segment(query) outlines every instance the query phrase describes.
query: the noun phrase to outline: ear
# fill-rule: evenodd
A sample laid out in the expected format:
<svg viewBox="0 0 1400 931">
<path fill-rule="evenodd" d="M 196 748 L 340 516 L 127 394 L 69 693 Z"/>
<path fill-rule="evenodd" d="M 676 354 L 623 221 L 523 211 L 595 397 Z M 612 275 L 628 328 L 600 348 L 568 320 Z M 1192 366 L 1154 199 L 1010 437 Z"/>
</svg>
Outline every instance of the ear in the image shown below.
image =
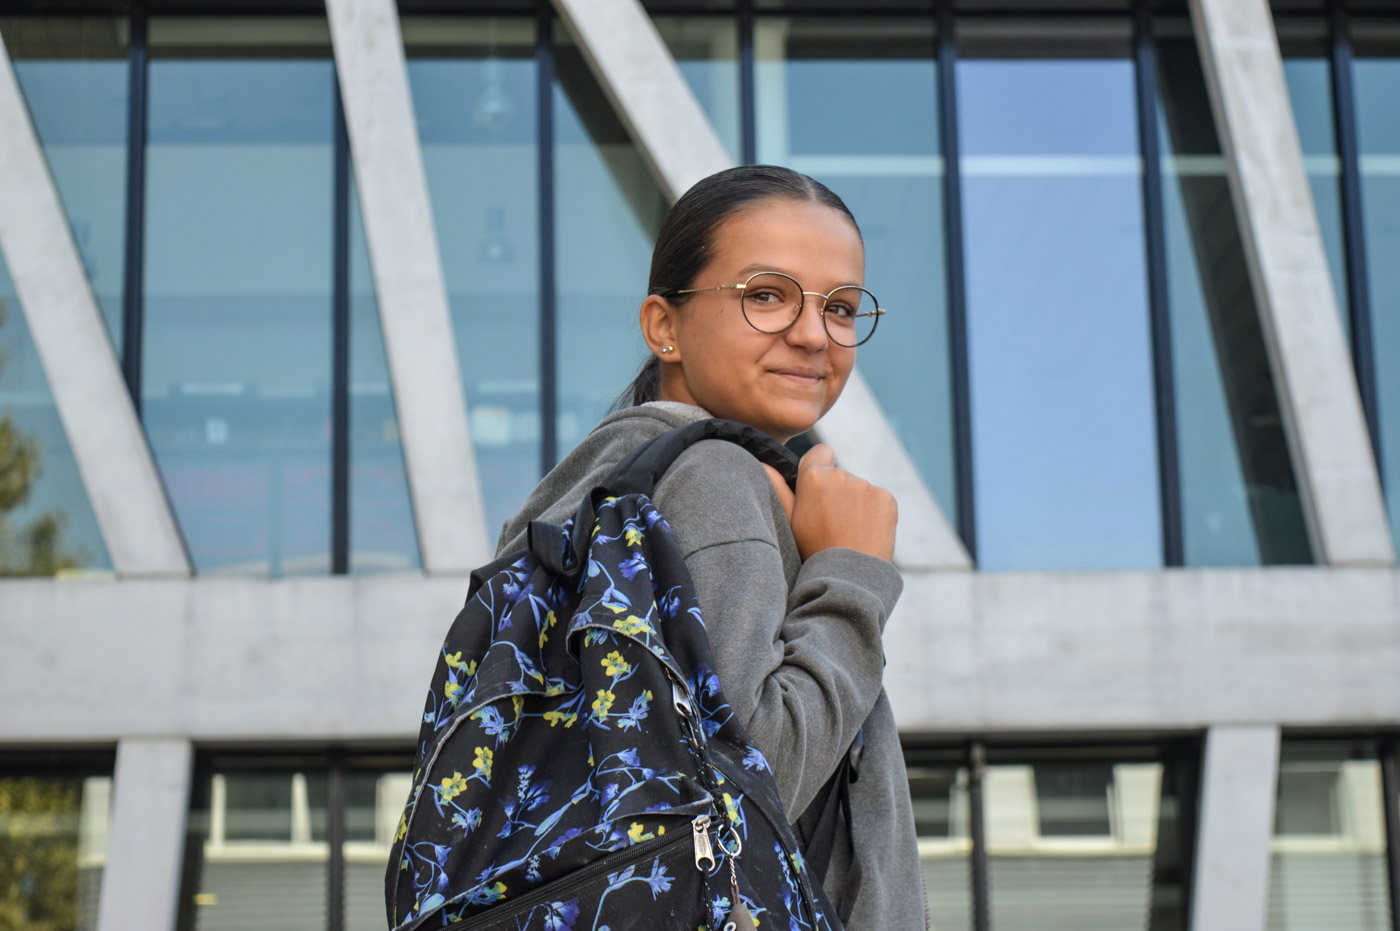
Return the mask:
<svg viewBox="0 0 1400 931">
<path fill-rule="evenodd" d="M 649 295 L 643 302 L 640 308 L 639 317 L 643 337 L 652 353 L 664 363 L 680 362 L 681 357 L 681 348 L 678 341 L 677 310 L 669 301 L 659 295 Z"/>
</svg>

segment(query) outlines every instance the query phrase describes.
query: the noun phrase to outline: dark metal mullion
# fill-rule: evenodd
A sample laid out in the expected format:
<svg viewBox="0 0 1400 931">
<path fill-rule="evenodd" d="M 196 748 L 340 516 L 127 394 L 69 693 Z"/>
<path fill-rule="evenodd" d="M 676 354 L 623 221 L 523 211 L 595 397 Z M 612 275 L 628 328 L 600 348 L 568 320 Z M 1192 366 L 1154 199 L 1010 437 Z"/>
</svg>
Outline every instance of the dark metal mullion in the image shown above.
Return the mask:
<svg viewBox="0 0 1400 931">
<path fill-rule="evenodd" d="M 754 14 L 752 0 L 740 0 L 738 25 L 739 63 L 739 76 L 741 157 L 743 164 L 755 164 L 757 160 L 754 35 Z"/>
<path fill-rule="evenodd" d="M 1391 920 L 1393 931 L 1400 931 L 1400 738 L 1393 737 L 1380 743 L 1383 801 L 1383 813 L 1386 831 L 1386 856 Z"/>
<path fill-rule="evenodd" d="M 984 745 L 979 741 L 975 741 L 969 747 L 969 824 L 972 847 L 971 862 L 972 931 L 990 931 L 989 883 L 989 861 L 986 842 L 984 797 L 983 792 L 986 766 Z"/>
<path fill-rule="evenodd" d="M 327 895 L 327 931 L 343 931 L 345 924 L 345 863 L 344 850 L 346 831 L 346 767 L 344 753 L 337 751 L 331 751 L 328 761 L 326 803 L 326 836 L 329 849 Z"/>
<path fill-rule="evenodd" d="M 143 333 L 144 272 L 145 166 L 149 107 L 148 96 L 149 59 L 147 17 L 144 4 L 136 3 L 131 11 L 128 49 L 129 85 L 125 254 L 123 300 L 122 364 L 125 381 L 138 418 L 142 414 L 141 383 Z"/>
<path fill-rule="evenodd" d="M 952 4 L 949 0 L 940 5 L 937 26 L 937 71 L 938 77 L 940 142 L 943 165 L 944 248 L 954 441 L 955 474 L 958 531 L 975 563 L 977 554 L 970 402 L 963 226 L 956 93 L 956 47 Z"/>
<path fill-rule="evenodd" d="M 1174 370 L 1168 290 L 1160 142 L 1156 117 L 1157 79 L 1152 16 L 1146 0 L 1136 0 L 1134 7 L 1134 62 L 1140 150 L 1143 164 L 1143 197 L 1149 313 L 1152 337 L 1153 372 L 1162 528 L 1163 563 L 1167 566 L 1183 566 L 1185 560 L 1180 466 L 1175 404 Z"/>
<path fill-rule="evenodd" d="M 332 400 L 331 423 L 332 450 L 331 489 L 331 571 L 335 576 L 349 573 L 349 537 L 350 417 L 349 394 L 350 340 L 350 226 L 349 207 L 351 178 L 348 134 L 338 84 L 335 94 L 333 196 L 332 367 Z"/>
<path fill-rule="evenodd" d="M 1340 173 L 1344 249 L 1350 308 L 1352 355 L 1365 418 L 1382 481 L 1384 477 L 1378 419 L 1376 381 L 1360 181 L 1359 156 L 1348 14 L 1343 3 L 1333 1 L 1330 5 L 1331 85 Z"/>
<path fill-rule="evenodd" d="M 541 431 L 540 436 L 540 474 L 546 473 L 554 466 L 557 456 L 557 370 L 555 226 L 554 139 L 552 98 L 554 78 L 553 13 L 549 0 L 540 0 L 536 17 L 537 141 L 539 232 L 539 327 L 540 331 L 539 362 Z"/>
</svg>

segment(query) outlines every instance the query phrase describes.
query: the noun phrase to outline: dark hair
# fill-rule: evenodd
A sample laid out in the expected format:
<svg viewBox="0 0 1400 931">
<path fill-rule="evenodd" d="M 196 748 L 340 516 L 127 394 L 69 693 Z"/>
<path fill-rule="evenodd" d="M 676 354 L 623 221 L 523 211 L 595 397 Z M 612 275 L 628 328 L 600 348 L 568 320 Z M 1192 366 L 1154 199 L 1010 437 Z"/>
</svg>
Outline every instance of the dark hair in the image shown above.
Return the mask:
<svg viewBox="0 0 1400 931">
<path fill-rule="evenodd" d="M 860 235 L 858 223 L 841 198 L 822 183 L 806 175 L 784 167 L 767 165 L 733 167 L 706 177 L 687 190 L 668 211 L 657 236 L 649 274 L 648 295 L 664 295 L 689 286 L 712 258 L 717 230 L 727 219 L 753 203 L 775 198 L 822 204 L 843 213 Z M 650 356 L 633 382 L 618 398 L 614 410 L 660 399 L 660 360 Z M 690 295 L 669 298 L 674 304 L 684 303 Z"/>
</svg>

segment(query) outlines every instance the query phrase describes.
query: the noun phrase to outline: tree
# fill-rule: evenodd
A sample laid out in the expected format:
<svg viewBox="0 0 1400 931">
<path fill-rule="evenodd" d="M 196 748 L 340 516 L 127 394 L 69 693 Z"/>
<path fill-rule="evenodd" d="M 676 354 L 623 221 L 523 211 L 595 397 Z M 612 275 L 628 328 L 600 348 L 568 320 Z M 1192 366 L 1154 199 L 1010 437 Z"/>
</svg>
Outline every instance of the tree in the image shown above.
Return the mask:
<svg viewBox="0 0 1400 931">
<path fill-rule="evenodd" d="M 0 576 L 52 576 L 64 569 L 76 567 L 82 563 L 82 554 L 64 547 L 62 533 L 65 516 L 60 512 L 50 510 L 39 514 L 22 526 L 14 527 L 11 513 L 26 502 L 34 484 L 42 470 L 42 451 L 37 441 L 18 427 L 11 412 L 0 415 Z M 8 311 L 4 301 L 0 299 L 0 329 L 4 324 Z M 0 369 L 5 359 L 0 354 Z"/>
<path fill-rule="evenodd" d="M 78 822 L 81 806 L 81 779 L 10 778 L 0 780 L 0 840 L 0 931 L 72 931 L 78 924 Z"/>
</svg>

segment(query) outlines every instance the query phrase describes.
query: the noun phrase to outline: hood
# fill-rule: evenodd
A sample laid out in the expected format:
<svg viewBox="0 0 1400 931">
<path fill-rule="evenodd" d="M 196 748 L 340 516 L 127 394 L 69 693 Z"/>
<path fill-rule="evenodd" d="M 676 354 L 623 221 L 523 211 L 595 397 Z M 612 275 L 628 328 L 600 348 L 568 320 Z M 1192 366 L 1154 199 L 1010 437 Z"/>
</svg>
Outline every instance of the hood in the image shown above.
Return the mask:
<svg viewBox="0 0 1400 931">
<path fill-rule="evenodd" d="M 497 556 L 525 546 L 527 525 L 532 520 L 541 519 L 560 524 L 573 515 L 584 495 L 598 485 L 625 455 L 644 442 L 673 428 L 711 417 L 704 409 L 679 402 L 657 401 L 621 410 L 605 418 L 560 462 L 548 473 L 531 494 L 522 509 L 504 524 L 498 541 Z"/>
</svg>

